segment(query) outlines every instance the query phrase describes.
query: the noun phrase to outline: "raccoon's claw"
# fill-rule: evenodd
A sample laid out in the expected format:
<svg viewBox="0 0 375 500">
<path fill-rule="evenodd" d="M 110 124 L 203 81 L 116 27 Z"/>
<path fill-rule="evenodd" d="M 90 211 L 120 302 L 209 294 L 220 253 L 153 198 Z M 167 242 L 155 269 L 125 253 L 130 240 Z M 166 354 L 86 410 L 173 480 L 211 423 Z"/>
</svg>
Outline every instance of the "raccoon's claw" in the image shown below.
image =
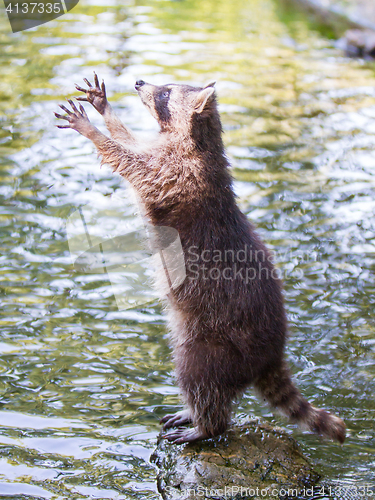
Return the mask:
<svg viewBox="0 0 375 500">
<path fill-rule="evenodd" d="M 87 84 L 88 88 L 86 89 L 76 84 L 75 86 L 77 90 L 86 94 L 86 97 L 77 97 L 77 100 L 82 101 L 86 101 L 93 105 L 93 106 L 99 113 L 103 115 L 108 104 L 105 85 L 103 80 L 100 85 L 98 77 L 94 71 L 94 82 L 95 86 L 94 88 L 88 79 L 84 78 L 84 82 Z"/>
<path fill-rule="evenodd" d="M 163 427 L 164 430 L 172 427 L 178 427 L 192 422 L 192 419 L 189 410 L 185 410 L 178 412 L 175 414 L 169 414 L 164 416 L 160 421 L 161 424 L 164 424 Z"/>
<path fill-rule="evenodd" d="M 192 429 L 180 428 L 172 432 L 163 435 L 162 437 L 175 444 L 181 444 L 185 443 L 192 442 L 208 438 L 206 434 L 200 431 L 196 427 Z"/>
<path fill-rule="evenodd" d="M 94 128 L 90 122 L 86 113 L 82 105 L 79 103 L 79 110 L 72 100 L 68 99 L 68 101 L 73 111 L 71 111 L 63 105 L 59 105 L 60 108 L 68 114 L 66 115 L 61 115 L 57 113 L 54 113 L 58 119 L 62 119 L 68 121 L 68 125 L 57 125 L 58 128 L 70 128 L 75 130 L 82 134 L 82 135 L 87 136 L 90 130 Z"/>
</svg>

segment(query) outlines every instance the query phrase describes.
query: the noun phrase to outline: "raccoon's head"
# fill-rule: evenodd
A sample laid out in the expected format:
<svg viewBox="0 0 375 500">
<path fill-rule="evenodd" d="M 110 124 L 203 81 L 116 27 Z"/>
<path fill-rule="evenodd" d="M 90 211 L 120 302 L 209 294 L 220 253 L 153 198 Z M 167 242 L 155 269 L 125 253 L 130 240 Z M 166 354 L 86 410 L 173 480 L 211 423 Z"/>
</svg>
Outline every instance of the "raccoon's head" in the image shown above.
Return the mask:
<svg viewBox="0 0 375 500">
<path fill-rule="evenodd" d="M 161 86 L 156 86 L 140 80 L 136 82 L 135 87 L 143 103 L 149 110 L 152 115 L 158 122 L 162 131 L 173 131 L 184 134 L 191 134 L 196 121 L 205 121 L 211 117 L 218 116 L 214 87 L 214 82 L 207 85 L 203 88 L 198 88 L 186 85 L 174 84 L 169 84 Z"/>
</svg>

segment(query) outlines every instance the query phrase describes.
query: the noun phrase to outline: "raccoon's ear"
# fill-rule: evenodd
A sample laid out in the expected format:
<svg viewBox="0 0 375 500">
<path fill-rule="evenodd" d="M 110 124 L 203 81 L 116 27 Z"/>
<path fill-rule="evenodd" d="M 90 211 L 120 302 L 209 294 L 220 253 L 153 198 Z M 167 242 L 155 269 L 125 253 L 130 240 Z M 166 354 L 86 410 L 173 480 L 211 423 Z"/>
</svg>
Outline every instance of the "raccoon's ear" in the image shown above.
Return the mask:
<svg viewBox="0 0 375 500">
<path fill-rule="evenodd" d="M 216 83 L 216 81 L 212 81 L 205 85 L 204 89 L 205 87 L 205 89 L 210 87 L 214 87 Z"/>
<path fill-rule="evenodd" d="M 194 108 L 195 106 L 195 112 L 199 114 L 203 111 L 208 101 L 213 97 L 215 90 L 211 87 L 207 87 L 200 91 L 197 95 L 195 99 Z"/>
</svg>

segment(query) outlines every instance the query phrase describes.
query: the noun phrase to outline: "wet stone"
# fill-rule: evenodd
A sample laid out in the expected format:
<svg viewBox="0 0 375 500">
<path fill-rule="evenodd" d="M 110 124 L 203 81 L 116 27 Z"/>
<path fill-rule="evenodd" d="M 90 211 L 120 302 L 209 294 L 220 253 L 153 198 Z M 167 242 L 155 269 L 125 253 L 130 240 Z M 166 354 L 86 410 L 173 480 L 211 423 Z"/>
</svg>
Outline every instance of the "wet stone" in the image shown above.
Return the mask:
<svg viewBox="0 0 375 500">
<path fill-rule="evenodd" d="M 369 30 L 353 29 L 347 31 L 344 36 L 344 38 L 340 41 L 343 45 L 343 47 L 348 55 L 356 57 L 368 57 L 375 58 L 375 31 Z"/>
<path fill-rule="evenodd" d="M 366 59 L 375 58 L 375 7 L 374 0 L 280 0 L 280 1 L 297 5 L 312 14 L 322 23 L 331 27 L 339 39 L 337 43 L 337 47 L 343 50 L 348 56 L 366 58 Z"/>
<path fill-rule="evenodd" d="M 282 494 L 283 490 L 295 488 L 299 491 L 316 485 L 320 477 L 300 451 L 296 441 L 281 430 L 257 419 L 251 419 L 244 422 L 236 422 L 221 436 L 194 444 L 182 445 L 174 445 L 161 438 L 151 460 L 159 467 L 158 488 L 164 500 L 168 500 L 205 498 L 210 499 L 224 498 L 228 500 L 238 498 L 288 498 Z M 280 496 L 275 496 L 275 491 L 281 492 Z M 258 488 L 258 495 L 254 495 Z"/>
</svg>

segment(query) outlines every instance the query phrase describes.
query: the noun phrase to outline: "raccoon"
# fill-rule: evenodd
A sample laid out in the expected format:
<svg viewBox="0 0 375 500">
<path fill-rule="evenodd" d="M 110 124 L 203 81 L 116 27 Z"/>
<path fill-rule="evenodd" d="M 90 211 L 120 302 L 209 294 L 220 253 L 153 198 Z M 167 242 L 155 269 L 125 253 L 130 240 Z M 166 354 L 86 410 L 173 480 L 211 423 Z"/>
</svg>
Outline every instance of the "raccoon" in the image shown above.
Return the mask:
<svg viewBox="0 0 375 500">
<path fill-rule="evenodd" d="M 93 142 L 102 160 L 129 181 L 138 193 L 147 215 L 154 226 L 167 226 L 178 231 L 186 262 L 186 278 L 180 285 L 169 290 L 167 307 L 173 347 L 176 377 L 186 406 L 185 410 L 161 419 L 164 430 L 175 428 L 165 434 L 165 438 L 178 444 L 210 438 L 222 434 L 228 427 L 233 403 L 249 386 L 253 386 L 264 400 L 295 422 L 320 435 L 343 443 L 345 438 L 345 424 L 340 418 L 313 406 L 304 398 L 294 384 L 284 354 L 287 337 L 287 320 L 283 302 L 282 285 L 275 272 L 270 253 L 256 233 L 252 225 L 236 204 L 229 167 L 222 139 L 222 129 L 213 82 L 201 88 L 177 84 L 156 86 L 141 80 L 136 82 L 135 88 L 142 102 L 160 125 L 160 133 L 151 144 L 141 144 L 116 116 L 107 100 L 104 82 L 100 85 L 98 78 L 94 73 L 94 86 L 86 79 L 87 88 L 75 87 L 86 95 L 76 99 L 91 103 L 103 117 L 112 138 L 107 137 L 91 124 L 82 105 L 69 100 L 71 110 L 61 105 L 66 114 L 55 116 L 68 122 L 58 128 L 72 128 Z"/>
</svg>

